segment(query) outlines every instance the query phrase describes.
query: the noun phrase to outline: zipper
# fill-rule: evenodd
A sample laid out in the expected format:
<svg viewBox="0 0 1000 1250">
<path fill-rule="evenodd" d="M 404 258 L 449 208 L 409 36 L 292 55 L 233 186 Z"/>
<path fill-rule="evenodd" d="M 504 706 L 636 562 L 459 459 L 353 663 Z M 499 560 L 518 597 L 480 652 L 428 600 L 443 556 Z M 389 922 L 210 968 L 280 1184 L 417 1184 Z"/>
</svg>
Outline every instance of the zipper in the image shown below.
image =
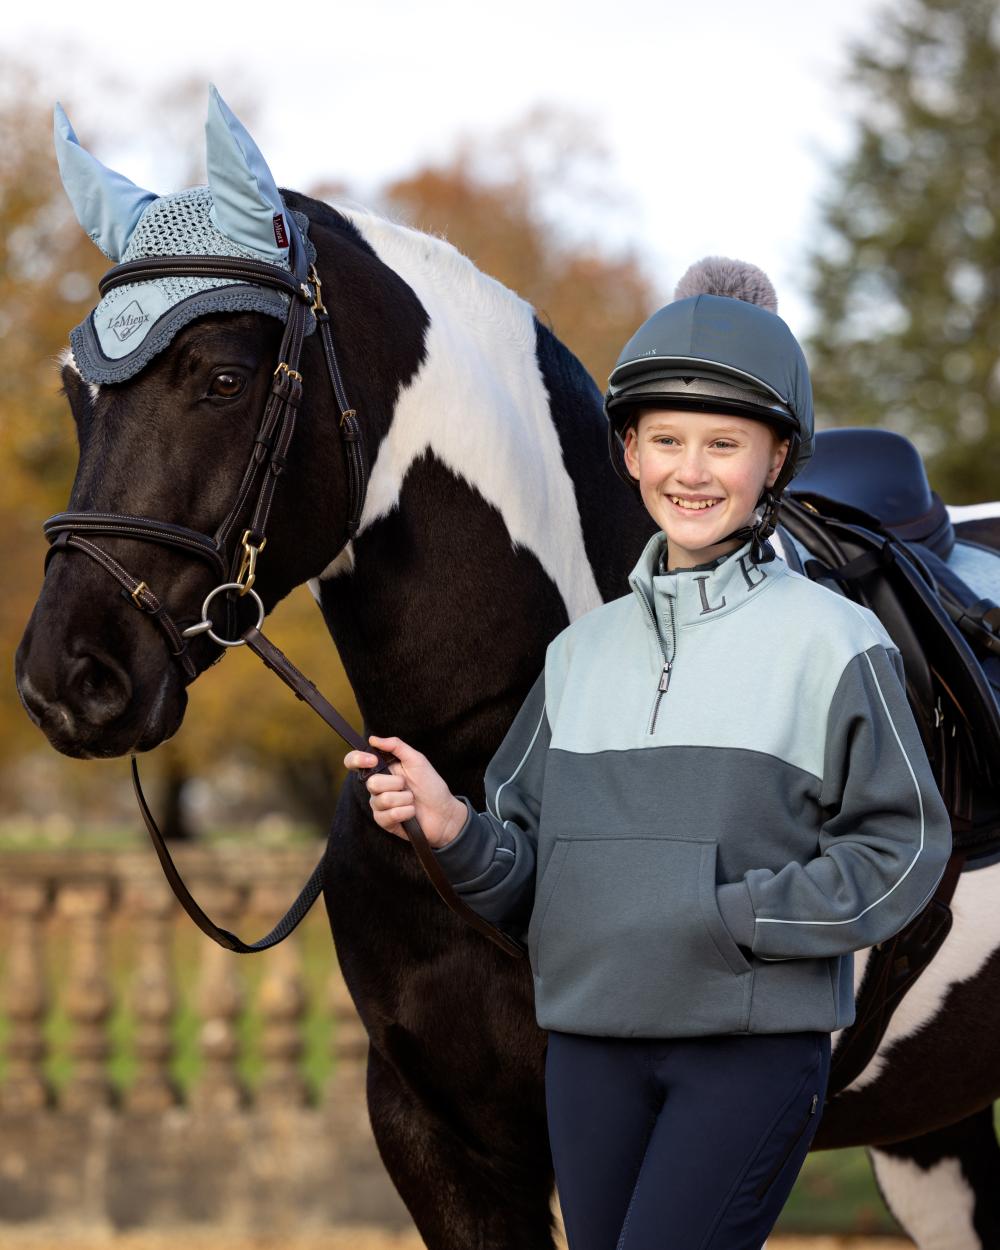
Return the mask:
<svg viewBox="0 0 1000 1250">
<path fill-rule="evenodd" d="M 816 1113 L 818 1101 L 818 1092 L 813 1094 L 809 1111 L 796 1135 L 786 1148 L 780 1160 L 756 1189 L 755 1196 L 758 1201 L 762 1199 L 771 1185 L 784 1167 L 788 1159 L 798 1144 L 804 1132 L 811 1122 L 811 1117 Z"/>
<path fill-rule="evenodd" d="M 640 588 L 640 596 L 650 619 L 650 623 L 663 657 L 663 663 L 660 674 L 648 724 L 647 732 L 651 734 L 655 732 L 655 725 L 661 698 L 668 688 L 671 670 L 674 662 L 673 658 L 668 658 L 657 628 L 655 618 L 644 589 Z M 676 653 L 676 635 L 672 608 L 670 614 L 671 633 L 674 656 Z"/>
</svg>

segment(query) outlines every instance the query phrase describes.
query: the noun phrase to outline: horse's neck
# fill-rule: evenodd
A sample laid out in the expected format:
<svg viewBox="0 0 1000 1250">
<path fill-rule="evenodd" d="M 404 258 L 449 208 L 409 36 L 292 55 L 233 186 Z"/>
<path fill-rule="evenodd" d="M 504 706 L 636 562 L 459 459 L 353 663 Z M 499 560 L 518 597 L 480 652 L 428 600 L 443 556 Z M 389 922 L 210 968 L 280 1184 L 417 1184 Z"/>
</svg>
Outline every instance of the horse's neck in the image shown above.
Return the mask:
<svg viewBox="0 0 1000 1250">
<path fill-rule="evenodd" d="M 446 775 L 453 761 L 475 759 L 477 746 L 503 732 L 542 665 L 547 642 L 568 622 L 565 603 L 532 549 L 514 548 L 501 515 L 435 457 L 425 456 L 412 465 L 396 509 L 369 525 L 318 582 L 311 583 L 370 732 L 398 736 L 425 751 Z M 589 566 L 582 566 L 581 579 L 589 575 Z"/>
<path fill-rule="evenodd" d="M 560 384 L 544 376 L 539 358 L 534 311 L 526 301 L 478 269 L 449 243 L 368 214 L 354 213 L 349 218 L 382 262 L 407 283 L 427 315 L 423 359 L 415 376 L 399 391 L 390 425 L 371 468 L 362 527 L 396 508 L 405 476 L 416 461 L 429 453 L 500 513 L 512 542 L 531 550 L 562 594 L 570 620 L 602 602 L 586 555 L 575 486 L 552 414 Z M 597 412 L 579 411 L 575 425 L 578 440 L 591 420 L 601 420 L 598 401 Z"/>
<path fill-rule="evenodd" d="M 477 269 L 450 244 L 369 215 L 345 212 L 379 260 L 409 285 L 427 316 L 420 366 L 395 397 L 391 420 L 374 453 L 358 537 L 312 585 L 371 731 L 412 739 L 447 764 L 447 750 L 464 751 L 505 729 L 542 664 L 546 643 L 570 621 L 626 589 L 625 576 L 648 532 L 649 518 L 633 503 L 607 463 L 594 461 L 594 430 L 603 421 L 597 391 L 577 361 L 536 323 L 532 306 Z"/>
</svg>

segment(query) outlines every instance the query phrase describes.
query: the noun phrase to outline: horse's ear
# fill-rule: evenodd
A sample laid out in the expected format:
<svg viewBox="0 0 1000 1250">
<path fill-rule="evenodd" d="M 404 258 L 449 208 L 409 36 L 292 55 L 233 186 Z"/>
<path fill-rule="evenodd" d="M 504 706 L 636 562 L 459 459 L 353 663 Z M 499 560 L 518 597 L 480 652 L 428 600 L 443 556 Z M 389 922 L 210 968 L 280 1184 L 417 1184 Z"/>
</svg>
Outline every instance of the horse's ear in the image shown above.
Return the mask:
<svg viewBox="0 0 1000 1250">
<path fill-rule="evenodd" d="M 206 157 L 209 183 L 213 200 L 211 215 L 214 225 L 229 239 L 263 254 L 271 260 L 283 260 L 288 256 L 291 227 L 275 182 L 261 152 L 246 129 L 227 106 L 213 84 L 209 89 L 209 103 L 206 127 Z"/>
<path fill-rule="evenodd" d="M 138 221 L 147 206 L 158 198 L 154 193 L 142 189 L 123 176 L 107 168 L 81 146 L 62 106 L 57 102 L 54 111 L 54 142 L 62 182 L 79 221 L 86 233 L 110 260 L 117 263 L 121 258 Z"/>
</svg>

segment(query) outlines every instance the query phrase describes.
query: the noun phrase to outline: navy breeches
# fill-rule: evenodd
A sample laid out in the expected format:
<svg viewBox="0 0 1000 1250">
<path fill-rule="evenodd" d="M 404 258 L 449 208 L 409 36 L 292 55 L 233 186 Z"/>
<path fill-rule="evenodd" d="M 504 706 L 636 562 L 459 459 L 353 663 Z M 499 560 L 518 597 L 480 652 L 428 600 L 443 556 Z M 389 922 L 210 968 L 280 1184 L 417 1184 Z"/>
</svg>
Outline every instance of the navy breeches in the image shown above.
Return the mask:
<svg viewBox="0 0 1000 1250">
<path fill-rule="evenodd" d="M 545 1072 L 546 1106 L 557 1188 L 570 1250 L 760 1250 L 777 1219 L 804 1161 L 822 1114 L 830 1066 L 831 1037 L 828 1032 L 724 1035 L 662 1039 L 601 1037 L 549 1030 Z"/>
</svg>

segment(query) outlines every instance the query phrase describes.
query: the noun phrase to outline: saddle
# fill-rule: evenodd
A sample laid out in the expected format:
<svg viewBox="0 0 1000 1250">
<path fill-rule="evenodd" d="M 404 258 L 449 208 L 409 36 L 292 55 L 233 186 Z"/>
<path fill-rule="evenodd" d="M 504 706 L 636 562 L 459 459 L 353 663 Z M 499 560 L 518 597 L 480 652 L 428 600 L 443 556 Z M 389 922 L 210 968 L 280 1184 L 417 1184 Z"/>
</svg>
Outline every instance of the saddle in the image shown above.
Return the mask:
<svg viewBox="0 0 1000 1250">
<path fill-rule="evenodd" d="M 873 427 L 846 427 L 817 432 L 814 455 L 796 478 L 792 492 L 820 496 L 846 504 L 877 518 L 899 538 L 929 547 L 946 560 L 955 542 L 955 533 L 946 506 L 929 484 L 922 458 L 912 442 L 896 432 Z"/>
<path fill-rule="evenodd" d="M 1000 605 L 978 595 L 945 563 L 955 543 L 955 531 L 942 501 L 929 487 L 920 455 L 906 437 L 889 431 L 863 428 L 822 431 L 817 435 L 815 456 L 797 480 L 796 490 L 784 494 L 777 520 L 812 556 L 802 562 L 792 542 L 785 544 L 790 566 L 874 611 L 901 652 L 906 678 L 906 693 L 941 795 L 951 815 L 955 847 L 980 853 L 1000 847 Z M 875 471 L 884 476 L 881 487 L 875 482 Z"/>
<path fill-rule="evenodd" d="M 840 428 L 817 433 L 814 457 L 781 501 L 778 531 L 785 530 L 812 555 L 803 561 L 792 541 L 782 542 L 791 568 L 873 610 L 902 653 L 908 699 L 953 828 L 953 852 L 936 891 L 922 911 L 894 936 L 872 947 L 856 1000 L 856 1019 L 841 1036 L 831 1064 L 828 1097 L 853 1081 L 874 1055 L 896 1007 L 941 946 L 952 924 L 950 901 L 959 875 L 968 862 L 1000 848 L 1000 606 L 977 595 L 946 563 L 957 537 L 944 503 L 930 487 L 918 449 L 901 434 L 874 428 Z"/>
</svg>

